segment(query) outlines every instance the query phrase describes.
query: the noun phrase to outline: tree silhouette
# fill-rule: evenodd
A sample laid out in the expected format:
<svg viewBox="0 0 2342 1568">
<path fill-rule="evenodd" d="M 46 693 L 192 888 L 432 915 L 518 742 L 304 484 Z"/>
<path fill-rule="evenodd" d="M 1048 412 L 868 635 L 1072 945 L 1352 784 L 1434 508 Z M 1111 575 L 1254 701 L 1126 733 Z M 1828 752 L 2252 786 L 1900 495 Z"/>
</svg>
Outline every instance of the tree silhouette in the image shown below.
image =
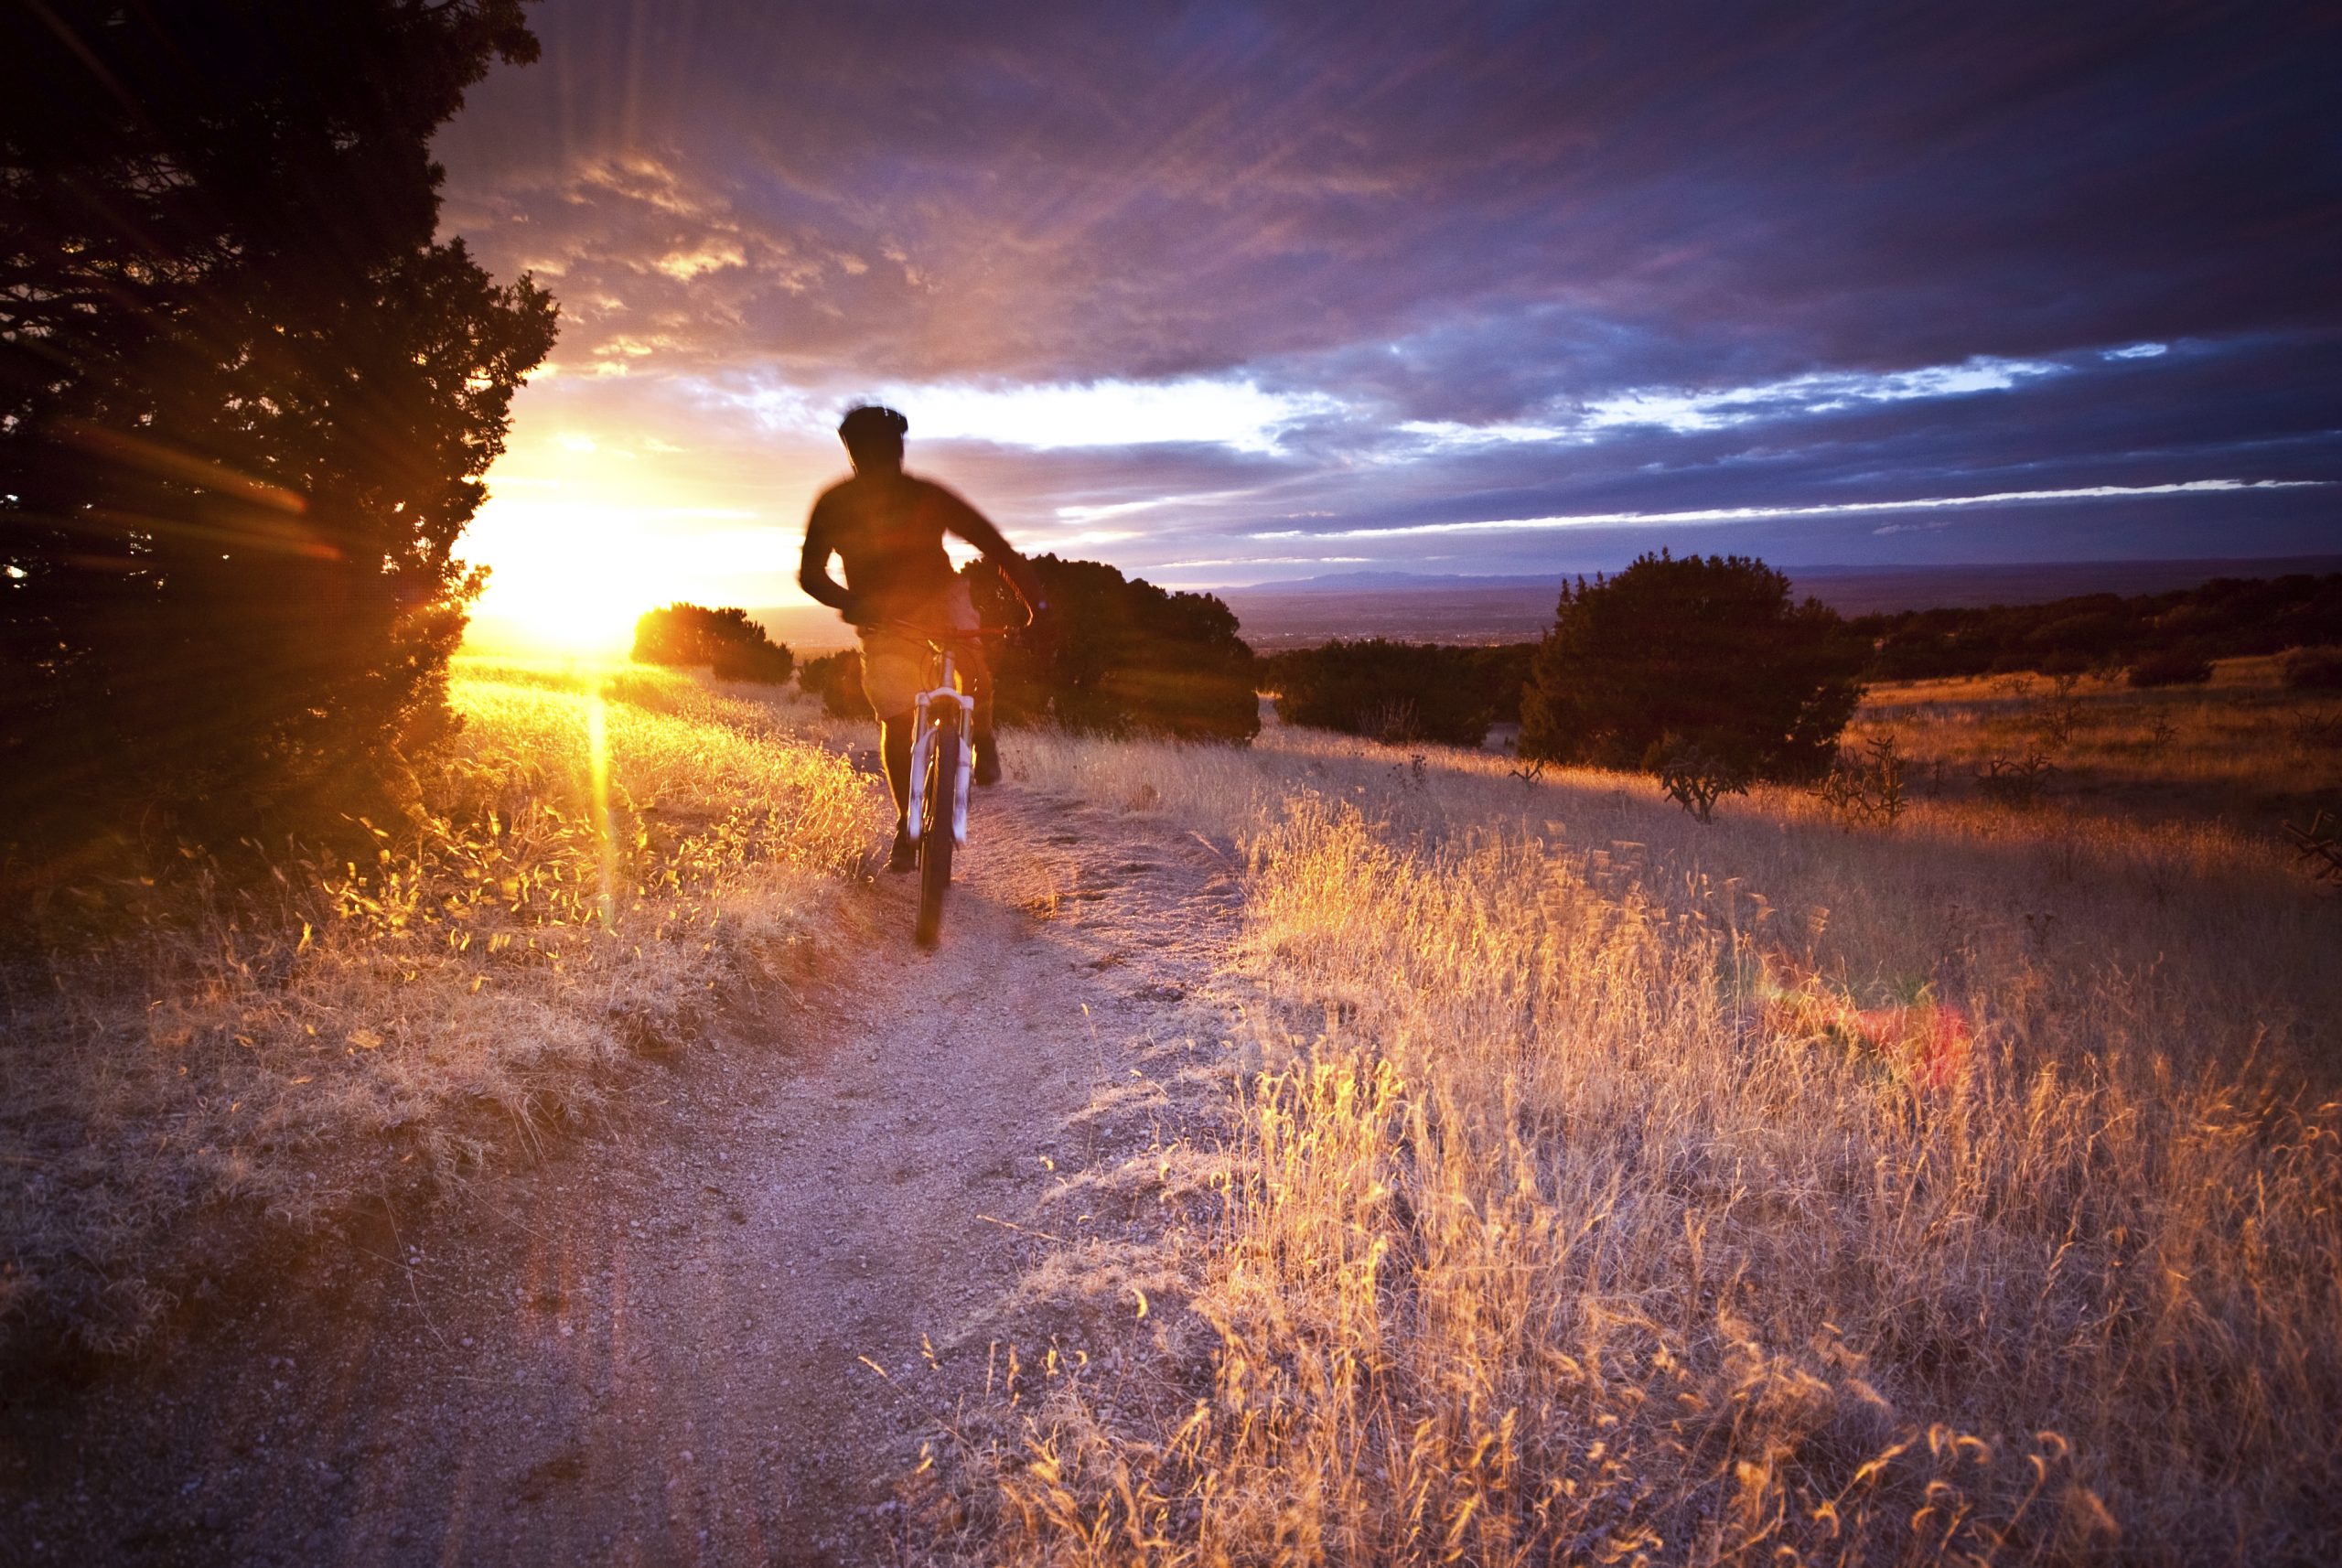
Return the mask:
<svg viewBox="0 0 2342 1568">
<path fill-rule="evenodd" d="M 1520 693 L 1535 647 L 1530 644 L 1474 647 L 1415 644 L 1375 639 L 1348 641 L 1338 639 L 1315 648 L 1281 652 L 1261 659 L 1262 679 L 1276 691 L 1278 717 L 1285 723 L 1360 735 L 1397 744 L 1421 741 L 1471 747 L 1482 746 L 1491 723 L 1518 719 Z"/>
<path fill-rule="evenodd" d="M 457 559 L 456 542 L 485 493 L 478 479 L 502 447 L 513 388 L 551 348 L 556 308 L 529 278 L 500 287 L 454 242 L 434 243 L 440 178 L 427 142 L 493 61 L 535 58 L 520 0 L 248 0 L 244 3 L 50 1 L 8 7 L 0 29 L 0 837 L 50 849 L 113 823 L 240 832 L 292 806 L 346 801 L 392 772 L 398 747 L 446 729 L 445 667 L 482 577 Z"/>
<path fill-rule="evenodd" d="M 1695 756 L 1701 775 L 1724 786 L 1754 779 L 1818 778 L 1834 757 L 1838 737 L 1861 698 L 1860 676 L 1869 650 L 1830 609 L 1812 599 L 1795 603 L 1786 575 L 1752 558 L 1711 556 L 1677 559 L 1665 552 L 1639 558 L 1616 577 L 1564 587 L 1522 703 L 1522 755 L 1615 768 L 1684 771 Z"/>
<path fill-rule="evenodd" d="M 1015 637 L 994 660 L 996 713 L 1004 724 L 1053 722 L 1072 730 L 1115 735 L 1147 731 L 1188 739 L 1249 742 L 1260 727 L 1252 650 L 1238 636 L 1238 619 L 1222 601 L 1207 594 L 1168 591 L 1103 564 L 1044 555 L 1033 559 L 1051 610 L 1037 634 Z M 1007 618 L 1008 589 L 979 561 L 967 570 L 979 607 L 996 625 Z"/>
<path fill-rule="evenodd" d="M 714 609 L 681 602 L 647 613 L 638 620 L 632 656 L 638 661 L 671 666 L 707 665 L 718 679 L 779 684 L 789 681 L 796 664 L 790 648 L 773 643 L 763 628 L 750 619 L 743 607 Z"/>
</svg>

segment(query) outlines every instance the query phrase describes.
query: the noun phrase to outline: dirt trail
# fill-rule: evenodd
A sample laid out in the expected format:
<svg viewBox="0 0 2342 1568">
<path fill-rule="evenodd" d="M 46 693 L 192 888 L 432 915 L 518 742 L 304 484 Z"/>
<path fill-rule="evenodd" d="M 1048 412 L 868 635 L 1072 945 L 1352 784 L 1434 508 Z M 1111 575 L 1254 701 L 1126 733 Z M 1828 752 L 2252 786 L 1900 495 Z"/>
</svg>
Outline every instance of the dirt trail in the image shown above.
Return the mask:
<svg viewBox="0 0 2342 1568">
<path fill-rule="evenodd" d="M 623 1126 L 497 1183 L 469 1220 L 410 1216 L 308 1260 L 282 1288 L 199 1327 L 173 1355 L 73 1393 L 0 1394 L 0 1532 L 13 1562 L 185 1563 L 850 1563 L 893 1560 L 900 1527 L 891 1492 L 927 1434 L 1001 1368 L 1000 1342 L 1079 1344 L 1098 1317 L 1133 1309 L 1081 1271 L 1118 1246 L 1113 1171 L 1165 1137 L 1176 1079 L 1214 1048 L 1210 1006 L 1195 999 L 1232 933 L 1242 889 L 1226 852 L 1159 823 L 1006 787 L 983 795 L 939 954 L 911 949 L 908 878 L 888 878 L 855 901 L 869 926 L 867 969 L 797 1003 L 763 1039 L 686 1052 L 646 1076 L 650 1102 Z"/>
</svg>

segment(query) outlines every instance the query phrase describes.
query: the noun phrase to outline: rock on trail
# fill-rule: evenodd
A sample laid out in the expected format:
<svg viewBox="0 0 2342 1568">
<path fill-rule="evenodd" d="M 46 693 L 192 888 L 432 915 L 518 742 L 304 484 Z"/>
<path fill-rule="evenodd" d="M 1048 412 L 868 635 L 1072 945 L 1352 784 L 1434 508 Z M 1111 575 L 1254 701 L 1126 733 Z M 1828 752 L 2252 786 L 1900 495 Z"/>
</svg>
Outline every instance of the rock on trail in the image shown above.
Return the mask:
<svg viewBox="0 0 2342 1568">
<path fill-rule="evenodd" d="M 938 953 L 911 947 L 912 879 L 893 876 L 847 900 L 863 929 L 851 969 L 768 1011 L 765 1035 L 688 1050 L 640 1077 L 637 1110 L 530 1170 L 496 1175 L 453 1211 L 382 1216 L 199 1324 L 167 1352 L 75 1388 L 0 1391 L 0 1535 L 23 1563 L 838 1563 L 896 1560 L 906 1530 L 894 1494 L 928 1438 L 1004 1374 L 1006 1347 L 1076 1348 L 1134 1305 L 1114 1271 L 1145 1245 L 1120 1172 L 1176 1135 L 1181 1076 L 1217 1051 L 1218 1015 L 1203 993 L 1233 934 L 1241 891 L 1234 865 L 1202 840 L 1160 823 L 1007 786 L 981 794 Z"/>
</svg>

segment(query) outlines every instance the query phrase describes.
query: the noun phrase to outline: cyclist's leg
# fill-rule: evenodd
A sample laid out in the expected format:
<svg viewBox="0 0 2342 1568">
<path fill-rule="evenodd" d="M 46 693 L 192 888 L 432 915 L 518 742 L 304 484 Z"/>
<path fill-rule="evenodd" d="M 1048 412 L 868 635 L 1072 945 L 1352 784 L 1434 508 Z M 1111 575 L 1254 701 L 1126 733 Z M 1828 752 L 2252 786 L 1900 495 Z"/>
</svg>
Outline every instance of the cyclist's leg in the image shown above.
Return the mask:
<svg viewBox="0 0 2342 1568">
<path fill-rule="evenodd" d="M 889 788 L 897 811 L 897 823 L 889 861 L 889 870 L 908 871 L 916 867 L 916 851 L 908 832 L 908 813 L 912 747 L 915 740 L 915 711 L 908 710 L 881 721 L 881 755 Z"/>
<path fill-rule="evenodd" d="M 889 862 L 890 870 L 910 870 L 916 865 L 915 853 L 907 830 L 911 752 L 915 740 L 916 700 L 925 679 L 927 652 L 924 645 L 902 637 L 881 633 L 866 633 L 864 638 L 864 687 L 881 725 L 881 757 L 898 818 Z"/>
<path fill-rule="evenodd" d="M 979 644 L 967 644 L 960 660 L 967 691 L 973 703 L 972 728 L 974 783 L 981 785 L 995 784 L 1001 776 L 994 729 L 994 681 L 985 651 Z"/>
</svg>

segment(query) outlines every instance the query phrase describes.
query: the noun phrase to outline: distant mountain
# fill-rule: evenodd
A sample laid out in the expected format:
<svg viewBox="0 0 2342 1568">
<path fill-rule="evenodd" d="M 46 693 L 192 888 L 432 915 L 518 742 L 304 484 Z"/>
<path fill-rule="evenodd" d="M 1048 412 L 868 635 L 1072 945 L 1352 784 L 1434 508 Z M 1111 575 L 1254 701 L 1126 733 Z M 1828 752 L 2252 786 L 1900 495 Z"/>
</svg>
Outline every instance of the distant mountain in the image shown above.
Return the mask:
<svg viewBox="0 0 2342 1568">
<path fill-rule="evenodd" d="M 1305 646 L 1337 638 L 1382 637 L 1420 641 L 1485 643 L 1536 638 L 1550 625 L 1563 575 L 1477 577 L 1387 572 L 1357 572 L 1218 590 L 1241 619 L 1245 639 L 1260 649 Z M 2260 577 L 2342 571 L 2342 555 L 2306 557 L 1885 567 L 1828 564 L 1784 566 L 1796 587 L 1849 616 L 1920 608 L 2037 603 L 2093 593 L 2140 595 L 2192 587 L 2218 577 Z"/>
<path fill-rule="evenodd" d="M 1538 638 L 1550 624 L 1563 575 L 1458 575 L 1386 571 L 1357 571 L 1214 590 L 1239 616 L 1246 640 L 1262 650 L 1314 645 L 1338 637 L 1481 644 Z M 2342 554 L 2304 557 L 1879 567 L 1825 564 L 1784 567 L 1796 587 L 1849 616 L 1918 608 L 2028 604 L 2095 593 L 2132 596 L 2188 588 L 2218 577 L 2257 577 L 2342 572 Z M 748 613 L 777 640 L 805 652 L 852 646 L 854 633 L 824 606 L 754 608 Z"/>
<path fill-rule="evenodd" d="M 1359 571 L 1209 590 L 1226 599 L 1230 595 L 1412 590 L 1417 588 L 1503 588 L 1551 584 L 1558 586 L 1561 576 L 1530 575 L 1503 576 L 1419 574 L 1392 571 Z"/>
</svg>

